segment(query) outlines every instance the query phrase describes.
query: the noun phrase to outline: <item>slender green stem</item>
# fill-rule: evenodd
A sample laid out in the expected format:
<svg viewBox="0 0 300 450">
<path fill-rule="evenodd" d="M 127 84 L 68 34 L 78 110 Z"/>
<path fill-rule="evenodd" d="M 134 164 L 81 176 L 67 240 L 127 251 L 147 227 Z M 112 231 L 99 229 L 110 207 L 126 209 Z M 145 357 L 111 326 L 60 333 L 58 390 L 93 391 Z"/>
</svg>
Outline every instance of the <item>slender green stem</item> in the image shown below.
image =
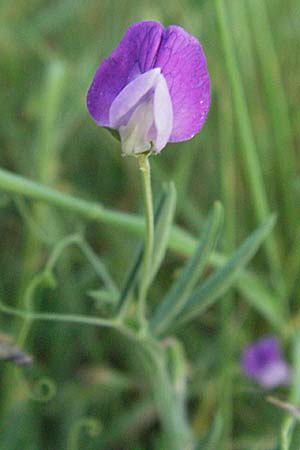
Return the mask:
<svg viewBox="0 0 300 450">
<path fill-rule="evenodd" d="M 166 358 L 164 353 L 161 348 L 155 343 L 150 341 L 140 340 L 141 347 L 143 351 L 145 368 L 150 381 L 155 402 L 159 413 L 161 425 L 165 435 L 166 441 L 166 448 L 169 450 L 191 450 L 194 446 L 194 437 L 191 429 L 189 426 L 186 413 L 186 406 L 185 397 L 177 386 L 171 381 Z"/>
<path fill-rule="evenodd" d="M 139 317 L 142 327 L 145 328 L 146 324 L 146 299 L 149 286 L 153 252 L 154 240 L 154 218 L 152 194 L 151 181 L 151 173 L 150 169 L 149 156 L 143 154 L 138 156 L 139 167 L 142 175 L 143 191 L 144 204 L 145 224 L 146 228 L 145 233 L 145 242 L 143 259 L 141 276 L 139 290 L 139 302 L 138 306 L 139 310 Z"/>
<path fill-rule="evenodd" d="M 61 322 L 76 323 L 86 325 L 92 325 L 96 326 L 117 328 L 123 330 L 121 324 L 119 324 L 118 319 L 112 319 L 112 320 L 73 314 L 67 314 L 45 313 L 37 313 L 10 307 L 5 305 L 4 303 L 0 302 L 0 311 L 6 314 L 18 317 L 25 320 L 36 321 L 48 321 Z"/>
<path fill-rule="evenodd" d="M 117 227 L 135 235 L 143 236 L 144 230 L 144 222 L 142 217 L 132 214 L 128 214 L 104 207 L 101 203 L 84 200 L 51 188 L 21 176 L 0 168 L 0 189 L 4 191 L 43 202 L 62 209 L 65 211 L 69 211 L 95 221 Z M 169 246 L 177 252 L 187 256 L 192 253 L 196 244 L 196 239 L 179 227 L 174 226 L 172 230 Z"/>
<path fill-rule="evenodd" d="M 23 197 L 43 202 L 54 207 L 60 208 L 64 211 L 68 211 L 99 223 L 106 224 L 117 227 L 119 229 L 138 236 L 142 236 L 144 232 L 144 222 L 141 217 L 133 214 L 128 214 L 106 208 L 100 204 L 95 202 L 87 201 L 45 186 L 42 184 L 29 180 L 22 176 L 14 174 L 4 169 L 0 168 L 0 189 L 11 194 L 17 194 Z M 174 225 L 172 228 L 168 245 L 170 249 L 184 256 L 190 256 L 194 251 L 198 242 L 192 235 L 181 228 Z M 260 289 L 267 297 L 274 298 L 274 302 L 278 300 L 274 296 L 253 273 L 245 270 L 241 275 L 237 284 L 244 297 L 252 300 L 254 296 L 250 285 L 259 283 Z M 213 253 L 210 258 L 210 262 L 214 267 L 219 267 L 225 263 L 227 258 L 219 253 Z"/>
<path fill-rule="evenodd" d="M 300 400 L 300 385 L 299 381 L 300 377 L 300 336 L 297 330 L 293 335 L 291 339 L 293 347 L 293 360 L 292 381 L 289 398 L 290 403 L 293 405 L 298 405 Z M 282 424 L 281 431 L 281 446 L 282 450 L 291 450 L 291 446 L 295 429 L 297 422 L 297 418 L 294 416 L 289 414 L 284 417 Z"/>
<path fill-rule="evenodd" d="M 236 216 L 236 178 L 234 174 L 236 170 L 236 164 L 234 152 L 233 131 L 233 117 L 231 105 L 232 100 L 230 92 L 226 92 L 220 101 L 219 127 L 220 133 L 219 138 L 220 152 L 219 150 L 220 166 L 220 178 L 222 197 L 222 202 L 224 206 L 225 215 L 224 226 L 224 243 L 223 248 L 226 253 L 230 253 L 234 251 L 235 245 L 235 230 L 237 229 Z M 233 414 L 233 377 L 232 373 L 234 346 L 234 341 L 232 338 L 232 315 L 234 308 L 234 294 L 231 290 L 221 301 L 219 310 L 220 344 L 221 351 L 220 364 L 220 411 L 223 425 L 218 444 L 219 450 L 227 450 L 232 444 Z"/>
<path fill-rule="evenodd" d="M 293 243 L 295 228 L 298 222 L 297 213 L 297 209 L 295 209 L 293 200 L 294 194 L 290 182 L 296 175 L 297 162 L 295 156 L 292 126 L 289 115 L 289 107 L 282 77 L 282 72 L 274 41 L 273 34 L 270 25 L 267 2 L 263 0 L 252 0 L 246 3 L 252 25 L 253 35 L 255 40 L 258 59 L 261 67 L 260 72 L 266 97 L 268 111 L 268 118 L 272 127 L 273 136 L 274 136 L 276 164 L 276 178 L 278 177 L 277 185 L 282 191 L 282 198 L 283 200 L 282 209 L 285 214 L 283 218 L 285 233 L 289 231 L 289 236 Z M 272 74 L 272 82 L 270 82 L 270 74 Z"/>
<path fill-rule="evenodd" d="M 25 291 L 23 303 L 24 303 L 25 311 L 29 314 L 32 312 L 33 308 L 34 296 L 36 291 L 43 283 L 45 278 L 45 274 L 41 272 L 35 275 L 33 279 L 29 284 Z M 17 341 L 19 346 L 23 347 L 31 328 L 32 321 L 29 315 L 23 318 L 24 320 L 21 328 L 18 333 L 18 337 Z"/>
<path fill-rule="evenodd" d="M 113 226 L 140 237 L 144 235 L 144 221 L 140 216 L 121 212 L 104 207 L 101 203 L 84 200 L 68 194 L 64 193 L 28 179 L 24 177 L 10 172 L 4 169 L 0 168 L 0 189 L 6 192 L 42 202 L 47 204 L 82 216 L 90 220 L 94 220 L 99 223 Z M 169 246 L 170 249 L 184 256 L 191 256 L 197 244 L 197 239 L 188 232 L 174 224 L 171 231 Z M 213 265 L 218 266 L 223 265 L 228 258 L 220 254 L 214 253 L 210 261 Z"/>
</svg>

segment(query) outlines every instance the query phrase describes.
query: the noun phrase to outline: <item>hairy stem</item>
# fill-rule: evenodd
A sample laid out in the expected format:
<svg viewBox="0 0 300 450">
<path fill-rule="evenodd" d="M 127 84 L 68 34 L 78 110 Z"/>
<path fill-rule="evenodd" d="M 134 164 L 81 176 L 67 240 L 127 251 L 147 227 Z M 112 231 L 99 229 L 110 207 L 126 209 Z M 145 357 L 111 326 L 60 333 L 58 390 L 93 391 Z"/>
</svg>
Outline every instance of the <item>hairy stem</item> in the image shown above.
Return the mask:
<svg viewBox="0 0 300 450">
<path fill-rule="evenodd" d="M 154 219 L 153 206 L 151 182 L 151 176 L 150 165 L 148 155 L 143 154 L 138 156 L 139 167 L 142 175 L 143 193 L 144 203 L 145 225 L 146 226 L 145 233 L 145 242 L 141 276 L 139 290 L 139 300 L 138 309 L 139 317 L 142 328 L 146 329 L 146 301 L 150 280 L 154 240 Z"/>
<path fill-rule="evenodd" d="M 189 426 L 186 413 L 186 396 L 181 392 L 181 388 L 172 382 L 170 376 L 167 363 L 164 352 L 153 342 L 141 342 L 144 355 L 144 362 L 151 386 L 154 399 L 159 416 L 161 425 L 165 438 L 165 445 L 168 450 L 191 450 L 194 446 L 194 437 L 192 431 Z"/>
</svg>

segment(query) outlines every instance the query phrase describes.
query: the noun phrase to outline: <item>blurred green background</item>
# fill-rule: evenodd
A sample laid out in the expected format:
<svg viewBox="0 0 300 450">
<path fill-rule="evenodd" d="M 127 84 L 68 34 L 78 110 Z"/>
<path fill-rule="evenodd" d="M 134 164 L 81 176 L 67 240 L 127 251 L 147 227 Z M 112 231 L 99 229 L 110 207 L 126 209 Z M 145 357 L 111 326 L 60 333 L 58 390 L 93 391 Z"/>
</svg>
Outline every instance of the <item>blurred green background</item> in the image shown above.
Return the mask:
<svg viewBox="0 0 300 450">
<path fill-rule="evenodd" d="M 152 159 L 154 192 L 158 191 L 162 181 L 174 179 L 178 194 L 176 222 L 196 236 L 214 200 L 220 199 L 225 207 L 225 223 L 220 250 L 228 255 L 271 211 L 278 214 L 277 227 L 252 263 L 251 270 L 263 281 L 279 311 L 289 311 L 287 327 L 299 323 L 300 277 L 300 181 L 299 172 L 300 108 L 300 5 L 298 0 L 168 0 L 162 1 L 88 0 L 1 0 L 0 9 L 0 166 L 77 197 L 100 202 L 107 207 L 131 213 L 142 212 L 139 173 L 134 158 L 121 158 L 119 144 L 104 130 L 97 127 L 86 112 L 85 97 L 97 65 L 115 47 L 130 23 L 141 20 L 160 20 L 165 26 L 178 23 L 200 39 L 206 53 L 212 86 L 212 104 L 208 119 L 201 133 L 189 142 L 168 145 L 159 157 Z M 0 361 L 0 450 L 110 450 L 162 450 L 156 414 L 140 373 L 138 356 L 118 335 L 105 329 L 57 323 L 36 322 L 25 331 L 20 320 L 1 313 L 0 330 L 20 339 L 28 334 L 24 347 L 35 357 L 34 367 L 22 370 Z M 279 447 L 281 423 L 285 424 L 285 412 L 266 402 L 264 393 L 244 379 L 239 370 L 240 352 L 246 343 L 266 333 L 279 334 L 286 346 L 287 358 L 292 361 L 292 341 L 285 329 L 276 326 L 276 317 L 263 313 L 265 299 L 258 286 L 253 286 L 253 304 L 235 289 L 197 321 L 180 332 L 189 360 L 189 418 L 199 439 L 210 431 L 212 438 L 205 448 L 213 450 L 297 449 L 297 429 L 290 447 Z M 46 264 L 52 248 L 67 234 L 81 233 L 121 287 L 139 237 L 118 228 L 93 222 L 71 213 L 2 191 L 0 183 L 0 296 L 8 305 L 23 307 L 34 276 Z M 101 289 L 101 282 L 81 251 L 74 245 L 62 252 L 57 267 L 57 286 L 39 288 L 34 294 L 34 307 L 40 311 L 99 314 L 98 302 L 90 292 Z M 157 302 L 176 274 L 184 256 L 170 251 L 152 293 Z M 288 391 L 279 394 L 286 399 Z M 103 428 L 94 436 L 97 426 Z"/>
</svg>

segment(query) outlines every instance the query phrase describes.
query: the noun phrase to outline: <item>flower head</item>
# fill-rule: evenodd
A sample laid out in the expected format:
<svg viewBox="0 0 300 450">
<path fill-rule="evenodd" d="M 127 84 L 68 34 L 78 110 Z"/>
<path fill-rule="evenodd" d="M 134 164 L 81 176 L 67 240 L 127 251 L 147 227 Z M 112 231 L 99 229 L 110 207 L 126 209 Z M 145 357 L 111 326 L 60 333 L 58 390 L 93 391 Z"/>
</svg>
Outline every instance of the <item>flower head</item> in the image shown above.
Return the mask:
<svg viewBox="0 0 300 450">
<path fill-rule="evenodd" d="M 206 119 L 210 103 L 210 85 L 205 56 L 199 41 L 179 26 L 170 26 L 165 29 L 159 22 L 147 21 L 136 23 L 130 26 L 121 41 L 108 58 L 101 63 L 97 70 L 87 95 L 87 107 L 90 114 L 97 124 L 117 131 L 120 135 L 123 153 L 141 153 L 147 151 L 160 152 L 168 142 L 184 141 L 193 137 L 202 127 Z"/>
<path fill-rule="evenodd" d="M 288 383 L 290 376 L 290 371 L 288 366 L 284 360 L 278 338 L 270 336 L 271 337 L 265 337 L 253 343 L 246 347 L 242 355 L 241 362 L 243 371 L 248 378 L 252 378 L 264 388 L 270 389 L 279 385 Z"/>
</svg>

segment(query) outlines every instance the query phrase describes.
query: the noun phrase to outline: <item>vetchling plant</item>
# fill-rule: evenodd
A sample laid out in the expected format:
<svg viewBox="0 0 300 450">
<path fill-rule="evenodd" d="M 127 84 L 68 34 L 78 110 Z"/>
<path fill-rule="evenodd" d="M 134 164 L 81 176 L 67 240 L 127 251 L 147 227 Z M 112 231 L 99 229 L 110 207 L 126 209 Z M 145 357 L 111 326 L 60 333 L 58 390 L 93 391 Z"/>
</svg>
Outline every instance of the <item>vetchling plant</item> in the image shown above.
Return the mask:
<svg viewBox="0 0 300 450">
<path fill-rule="evenodd" d="M 97 70 L 87 96 L 88 111 L 97 124 L 108 129 L 120 140 L 123 154 L 135 157 L 138 163 L 142 180 L 145 217 L 145 238 L 133 260 L 122 290 L 117 287 L 86 242 L 78 235 L 68 236 L 55 247 L 43 271 L 36 275 L 27 292 L 26 310 L 15 309 L 1 303 L 1 311 L 23 317 L 24 323 L 19 344 L 23 345 L 31 323 L 35 320 L 74 322 L 96 326 L 113 328 L 130 341 L 140 354 L 160 422 L 166 450 L 194 450 L 202 448 L 201 443 L 197 443 L 188 419 L 187 406 L 187 363 L 182 343 L 176 337 L 176 330 L 203 314 L 235 281 L 273 227 L 274 221 L 273 216 L 252 233 L 227 261 L 207 275 L 205 271 L 215 249 L 221 232 L 223 217 L 222 206 L 216 201 L 208 218 L 202 227 L 198 242 L 190 259 L 186 261 L 178 276 L 161 299 L 153 301 L 150 289 L 161 266 L 166 252 L 173 227 L 176 202 L 176 192 L 172 183 L 163 186 L 161 193 L 153 204 L 150 173 L 150 157 L 159 153 L 170 142 L 178 142 L 190 139 L 200 131 L 207 117 L 210 104 L 210 82 L 204 53 L 198 40 L 179 26 L 169 26 L 165 30 L 159 22 L 140 22 L 132 25 L 111 55 L 101 63 Z M 100 301 L 111 303 L 111 317 L 101 317 L 44 313 L 34 312 L 33 301 L 34 292 L 42 283 L 55 284 L 54 267 L 61 253 L 69 245 L 77 245 L 103 279 L 109 295 L 100 297 Z M 24 183 L 24 191 L 35 198 L 43 198 L 71 209 L 73 203 L 77 201 L 77 211 L 93 217 L 104 213 L 96 209 L 89 210 L 86 204 L 62 195 L 57 197 L 50 190 L 41 192 L 36 183 Z M 1 171 L 2 180 L 13 190 L 19 180 Z"/>
</svg>

